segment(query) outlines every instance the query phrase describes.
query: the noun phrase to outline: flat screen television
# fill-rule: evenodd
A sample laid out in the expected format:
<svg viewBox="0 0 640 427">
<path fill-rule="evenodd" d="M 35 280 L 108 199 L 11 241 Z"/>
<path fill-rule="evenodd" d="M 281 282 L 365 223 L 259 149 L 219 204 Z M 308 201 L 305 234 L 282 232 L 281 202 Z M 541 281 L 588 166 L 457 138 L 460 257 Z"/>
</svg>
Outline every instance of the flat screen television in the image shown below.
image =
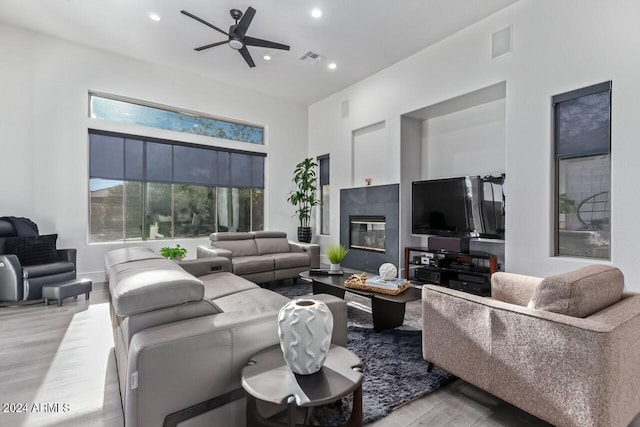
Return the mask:
<svg viewBox="0 0 640 427">
<path fill-rule="evenodd" d="M 493 239 L 504 239 L 505 231 L 505 173 L 469 176 L 442 179 L 418 181 L 412 183 L 412 233 L 458 237 L 473 237 Z"/>
</svg>

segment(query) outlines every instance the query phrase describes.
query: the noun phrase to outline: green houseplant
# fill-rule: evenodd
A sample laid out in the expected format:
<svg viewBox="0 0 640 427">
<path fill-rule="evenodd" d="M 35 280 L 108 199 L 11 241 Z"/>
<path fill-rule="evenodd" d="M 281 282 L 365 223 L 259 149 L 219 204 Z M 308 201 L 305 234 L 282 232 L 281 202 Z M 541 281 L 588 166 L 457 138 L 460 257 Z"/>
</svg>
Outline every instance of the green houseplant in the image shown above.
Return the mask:
<svg viewBox="0 0 640 427">
<path fill-rule="evenodd" d="M 320 200 L 316 198 L 316 193 L 317 179 L 316 172 L 317 164 L 313 158 L 306 158 L 296 165 L 292 181 L 296 184 L 296 189 L 290 192 L 287 201 L 295 207 L 295 215 L 299 218 L 298 235 L 298 240 L 301 242 L 310 243 L 312 235 L 310 224 L 311 215 L 313 207 L 320 204 Z"/>
<path fill-rule="evenodd" d="M 187 253 L 187 249 L 184 248 L 177 244 L 176 247 L 164 247 L 160 249 L 160 254 L 164 257 L 169 259 L 178 260 L 184 258 Z"/>
<path fill-rule="evenodd" d="M 329 245 L 326 250 L 326 255 L 331 265 L 331 270 L 340 270 L 340 265 L 342 261 L 345 257 L 349 251 L 348 249 L 341 245 Z"/>
<path fill-rule="evenodd" d="M 559 205 L 558 209 L 559 213 L 558 222 L 559 220 L 559 228 L 564 230 L 567 226 L 567 214 L 575 214 L 577 211 L 577 202 L 567 197 L 566 193 L 559 194 Z"/>
</svg>

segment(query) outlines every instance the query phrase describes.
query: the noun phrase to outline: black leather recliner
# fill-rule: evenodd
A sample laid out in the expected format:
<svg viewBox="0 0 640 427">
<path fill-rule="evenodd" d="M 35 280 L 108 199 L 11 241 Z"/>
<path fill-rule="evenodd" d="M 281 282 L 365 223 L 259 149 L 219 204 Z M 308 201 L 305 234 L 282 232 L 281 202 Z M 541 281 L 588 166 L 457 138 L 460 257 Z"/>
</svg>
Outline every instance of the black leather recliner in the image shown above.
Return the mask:
<svg viewBox="0 0 640 427">
<path fill-rule="evenodd" d="M 0 219 L 0 301 L 14 301 L 42 299 L 42 286 L 49 284 L 59 283 L 76 278 L 76 249 L 55 249 L 55 255 L 46 263 L 30 265 L 21 265 L 20 261 L 15 254 L 7 253 L 7 238 L 18 237 L 15 227 L 8 221 Z"/>
</svg>

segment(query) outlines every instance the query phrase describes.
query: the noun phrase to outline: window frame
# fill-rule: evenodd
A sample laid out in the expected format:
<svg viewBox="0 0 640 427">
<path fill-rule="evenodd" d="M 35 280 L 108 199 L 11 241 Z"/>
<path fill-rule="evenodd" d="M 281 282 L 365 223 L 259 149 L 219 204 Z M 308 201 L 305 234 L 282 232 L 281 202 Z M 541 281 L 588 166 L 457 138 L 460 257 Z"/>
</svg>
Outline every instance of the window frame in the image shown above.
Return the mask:
<svg viewBox="0 0 640 427">
<path fill-rule="evenodd" d="M 266 153 L 255 151 L 240 150 L 172 140 L 120 132 L 89 128 L 87 132 L 88 156 L 87 168 L 88 172 L 88 244 L 95 244 L 155 240 L 148 237 L 146 231 L 149 225 L 147 221 L 148 202 L 147 198 L 148 184 L 166 184 L 171 185 L 171 235 L 160 240 L 202 238 L 202 236 L 175 236 L 176 217 L 173 212 L 175 208 L 175 196 L 176 186 L 187 185 L 206 187 L 214 191 L 214 199 L 219 188 L 226 188 L 230 191 L 245 189 L 249 190 L 249 229 L 254 231 L 254 204 L 255 190 L 260 190 L 262 194 L 262 226 L 264 227 L 265 206 L 264 201 L 266 166 Z M 231 171 L 233 159 L 229 158 L 229 170 L 228 185 L 176 181 L 174 177 L 169 181 L 148 180 L 146 174 L 147 157 L 146 142 L 172 146 L 171 161 L 173 165 L 173 147 L 188 147 L 223 153 L 237 154 L 251 157 L 250 163 L 252 164 L 254 158 L 262 158 L 261 178 L 257 178 L 257 185 L 253 175 L 250 176 L 251 184 L 238 186 L 233 184 Z M 122 239 L 98 241 L 92 239 L 92 192 L 90 183 L 92 179 L 98 179 L 121 182 L 123 188 L 122 203 Z M 122 177 L 118 178 L 99 176 L 93 176 L 91 169 L 91 135 L 111 137 L 123 140 L 123 168 Z M 142 186 L 141 217 L 142 228 L 141 237 L 127 238 L 126 232 L 127 226 L 127 207 L 126 190 L 127 184 L 132 182 L 140 182 Z M 126 176 L 126 139 L 130 139 L 143 142 L 142 151 L 142 179 L 131 179 Z M 216 207 L 214 218 L 215 230 L 218 226 L 218 212 Z"/>
<path fill-rule="evenodd" d="M 328 153 L 323 155 L 317 156 L 316 160 L 318 165 L 318 191 L 320 195 L 320 202 L 319 208 L 320 212 L 319 219 L 319 228 L 320 232 L 317 234 L 324 235 L 330 235 L 330 220 L 325 225 L 324 218 L 325 213 L 330 216 L 330 212 L 325 212 L 326 207 L 330 210 L 330 198 L 329 201 L 329 207 L 325 206 L 324 189 L 325 186 L 329 186 L 329 192 L 330 190 L 330 156 Z M 324 161 L 327 165 L 326 168 L 322 167 Z M 326 170 L 326 177 L 322 170 L 324 169 Z"/>
<path fill-rule="evenodd" d="M 611 168 L 612 154 L 611 144 L 612 124 L 612 101 L 613 93 L 612 80 L 574 90 L 553 96 L 551 104 L 552 110 L 553 144 L 553 152 L 552 152 L 554 164 L 553 197 L 553 249 L 552 253 L 553 257 L 571 257 L 594 260 L 611 261 L 611 240 L 609 240 L 609 252 L 607 258 L 593 256 L 569 254 L 560 254 L 560 165 L 563 160 L 596 158 L 604 155 L 608 156 L 609 166 L 609 197 L 608 202 L 609 228 L 611 228 L 612 215 L 611 190 L 611 176 L 612 172 Z M 608 92 L 609 99 L 608 120 L 608 146 L 606 151 L 590 151 L 586 150 L 581 154 L 568 154 L 562 155 L 558 153 L 559 131 L 557 105 L 563 102 L 575 100 L 579 98 L 596 94 L 602 92 Z"/>
</svg>

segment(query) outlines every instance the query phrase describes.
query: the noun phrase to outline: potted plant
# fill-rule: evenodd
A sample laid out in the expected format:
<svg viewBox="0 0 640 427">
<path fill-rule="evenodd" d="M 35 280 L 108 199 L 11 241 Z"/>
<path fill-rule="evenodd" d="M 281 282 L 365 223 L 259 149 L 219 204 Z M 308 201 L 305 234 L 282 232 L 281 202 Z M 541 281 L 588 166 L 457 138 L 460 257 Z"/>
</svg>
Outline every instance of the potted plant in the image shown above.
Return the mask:
<svg viewBox="0 0 640 427">
<path fill-rule="evenodd" d="M 559 195 L 559 229 L 565 229 L 567 224 L 566 225 L 566 214 L 573 214 L 577 212 L 576 200 L 569 199 L 565 193 Z"/>
<path fill-rule="evenodd" d="M 176 247 L 164 247 L 160 249 L 160 253 L 163 257 L 174 260 L 180 260 L 185 257 L 187 253 L 187 249 L 184 248 L 177 244 Z"/>
<path fill-rule="evenodd" d="M 327 247 L 326 252 L 327 257 L 331 265 L 330 270 L 340 270 L 341 266 L 340 266 L 342 261 L 348 253 L 348 249 L 341 245 L 331 245 Z"/>
<path fill-rule="evenodd" d="M 311 158 L 305 158 L 302 162 L 298 163 L 294 171 L 293 181 L 297 187 L 294 191 L 290 192 L 287 201 L 296 208 L 295 213 L 299 219 L 298 234 L 298 240 L 301 242 L 310 243 L 312 235 L 310 225 L 311 214 L 313 206 L 320 205 L 320 200 L 316 198 L 316 190 L 317 180 L 316 171 L 317 163 Z"/>
</svg>

